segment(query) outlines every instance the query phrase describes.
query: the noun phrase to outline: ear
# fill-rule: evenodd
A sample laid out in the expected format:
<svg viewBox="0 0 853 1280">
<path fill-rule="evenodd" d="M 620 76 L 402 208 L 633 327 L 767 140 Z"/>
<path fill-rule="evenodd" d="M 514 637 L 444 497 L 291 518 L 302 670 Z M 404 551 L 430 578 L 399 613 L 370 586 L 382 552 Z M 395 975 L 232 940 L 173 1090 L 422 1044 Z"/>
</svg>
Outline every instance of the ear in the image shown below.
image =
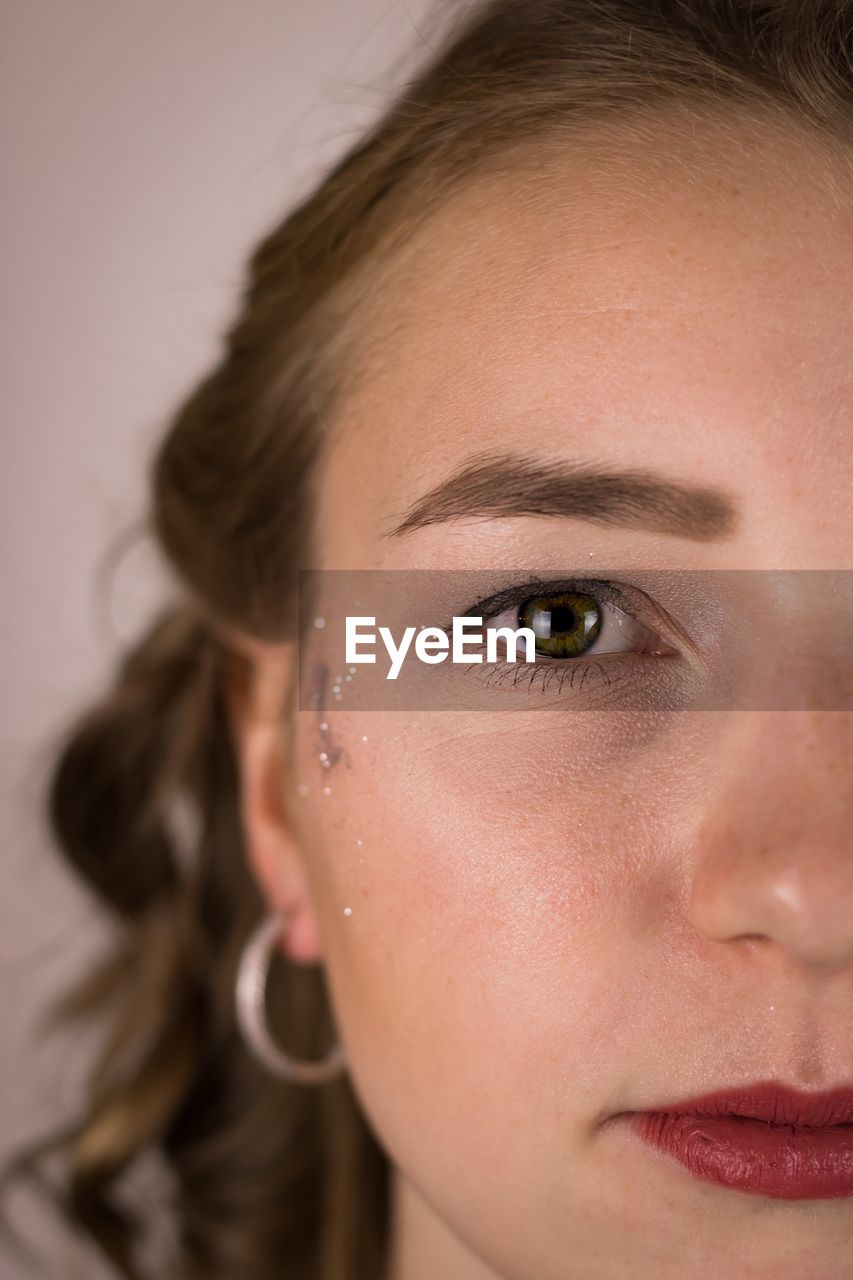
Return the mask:
<svg viewBox="0 0 853 1280">
<path fill-rule="evenodd" d="M 227 639 L 225 694 L 240 777 L 240 814 L 251 867 L 270 908 L 288 919 L 288 929 L 281 948 L 291 960 L 311 964 L 320 961 L 323 951 L 288 796 L 295 788 L 287 786 L 293 764 L 287 749 L 287 694 L 295 672 L 295 646 L 276 645 L 232 633 Z"/>
</svg>

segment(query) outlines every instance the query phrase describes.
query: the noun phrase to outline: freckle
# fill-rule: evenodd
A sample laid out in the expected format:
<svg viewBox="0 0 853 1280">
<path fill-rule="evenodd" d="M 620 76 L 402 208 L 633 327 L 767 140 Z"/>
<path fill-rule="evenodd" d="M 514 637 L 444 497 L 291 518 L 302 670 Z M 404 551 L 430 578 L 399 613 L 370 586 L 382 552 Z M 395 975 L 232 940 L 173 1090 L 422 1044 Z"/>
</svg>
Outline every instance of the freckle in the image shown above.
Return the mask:
<svg viewBox="0 0 853 1280">
<path fill-rule="evenodd" d="M 352 916 L 352 907 L 345 907 L 343 910 L 343 914 L 346 916 Z"/>
<path fill-rule="evenodd" d="M 323 795 L 327 796 L 331 795 L 331 788 L 327 786 L 326 785 L 323 789 Z"/>
<path fill-rule="evenodd" d="M 323 629 L 326 624 L 324 617 L 316 617 L 314 620 L 314 627 L 317 629 Z"/>
</svg>

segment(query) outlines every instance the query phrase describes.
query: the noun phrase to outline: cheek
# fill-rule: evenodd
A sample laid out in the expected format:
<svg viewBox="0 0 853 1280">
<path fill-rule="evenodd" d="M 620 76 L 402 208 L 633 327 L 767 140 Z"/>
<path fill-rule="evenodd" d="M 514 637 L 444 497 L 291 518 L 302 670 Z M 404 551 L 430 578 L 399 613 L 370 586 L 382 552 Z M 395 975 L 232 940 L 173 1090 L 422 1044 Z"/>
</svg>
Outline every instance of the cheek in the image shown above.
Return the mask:
<svg viewBox="0 0 853 1280">
<path fill-rule="evenodd" d="M 306 841 L 332 999 L 363 1103 L 391 1149 L 404 1142 L 413 1117 L 470 1132 L 476 1107 L 491 1097 L 489 1126 L 480 1139 L 499 1148 L 521 1120 L 529 1133 L 532 1109 L 545 1127 L 565 1111 L 568 1093 L 579 1116 L 592 1116 L 603 1106 L 602 1080 L 615 1083 L 622 1023 L 639 992 L 625 983 L 635 947 L 670 893 L 671 841 L 677 797 L 662 802 L 659 762 L 672 731 L 652 717 L 513 715 L 497 731 L 492 716 L 413 716 L 403 728 L 400 714 L 328 713 L 324 721 L 306 718 L 300 752 Z"/>
</svg>

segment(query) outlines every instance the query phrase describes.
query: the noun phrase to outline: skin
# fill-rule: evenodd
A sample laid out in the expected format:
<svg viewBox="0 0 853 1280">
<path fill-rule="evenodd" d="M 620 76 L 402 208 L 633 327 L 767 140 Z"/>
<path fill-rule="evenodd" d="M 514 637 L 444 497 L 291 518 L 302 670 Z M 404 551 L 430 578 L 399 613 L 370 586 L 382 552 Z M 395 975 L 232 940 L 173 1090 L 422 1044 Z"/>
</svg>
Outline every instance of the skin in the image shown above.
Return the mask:
<svg viewBox="0 0 853 1280">
<path fill-rule="evenodd" d="M 293 650 L 248 641 L 257 679 L 236 715 L 243 779 L 243 811 L 254 867 L 272 907 L 293 914 L 284 950 L 295 963 L 323 963 L 355 1090 L 394 1167 L 395 1220 L 389 1280 L 759 1280 L 792 1273 L 809 1280 L 853 1278 L 853 1199 L 788 1202 L 701 1183 L 607 1118 L 733 1084 L 772 1079 L 810 1090 L 853 1084 L 853 781 L 850 714 L 830 707 L 845 667 L 844 614 L 830 612 L 817 641 L 797 600 L 789 620 L 818 694 L 799 708 L 671 715 L 349 711 L 335 704 L 325 713 L 336 761 L 325 769 L 316 712 L 284 714 Z M 445 204 L 395 261 L 378 355 L 346 403 L 320 477 L 320 563 L 329 568 L 564 569 L 568 562 L 625 581 L 631 569 L 849 569 L 853 534 L 850 432 L 853 228 L 850 175 L 839 160 L 789 124 L 672 120 L 647 137 L 603 140 L 597 149 L 545 152 L 533 178 L 482 177 Z M 545 456 L 643 467 L 731 492 L 743 511 L 735 534 L 717 543 L 546 517 L 458 520 L 387 539 L 388 524 L 466 459 L 494 446 Z M 744 646 L 743 616 L 733 609 L 714 633 L 725 660 L 727 638 Z"/>
</svg>

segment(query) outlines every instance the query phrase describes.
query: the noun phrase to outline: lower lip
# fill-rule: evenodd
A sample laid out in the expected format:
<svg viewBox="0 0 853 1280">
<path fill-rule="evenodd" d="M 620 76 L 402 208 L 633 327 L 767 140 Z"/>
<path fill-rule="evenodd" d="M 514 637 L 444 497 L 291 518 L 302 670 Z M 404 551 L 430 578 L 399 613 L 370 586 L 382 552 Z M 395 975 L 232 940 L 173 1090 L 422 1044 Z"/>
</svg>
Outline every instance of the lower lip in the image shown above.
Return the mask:
<svg viewBox="0 0 853 1280">
<path fill-rule="evenodd" d="M 774 1124 L 738 1116 L 706 1117 L 694 1114 L 675 1114 L 659 1112 L 642 1112 L 631 1115 L 631 1127 L 642 1139 L 682 1164 L 696 1178 L 737 1190 L 788 1200 L 835 1198 L 853 1196 L 853 1125 L 839 1125 L 820 1128 Z"/>
</svg>

